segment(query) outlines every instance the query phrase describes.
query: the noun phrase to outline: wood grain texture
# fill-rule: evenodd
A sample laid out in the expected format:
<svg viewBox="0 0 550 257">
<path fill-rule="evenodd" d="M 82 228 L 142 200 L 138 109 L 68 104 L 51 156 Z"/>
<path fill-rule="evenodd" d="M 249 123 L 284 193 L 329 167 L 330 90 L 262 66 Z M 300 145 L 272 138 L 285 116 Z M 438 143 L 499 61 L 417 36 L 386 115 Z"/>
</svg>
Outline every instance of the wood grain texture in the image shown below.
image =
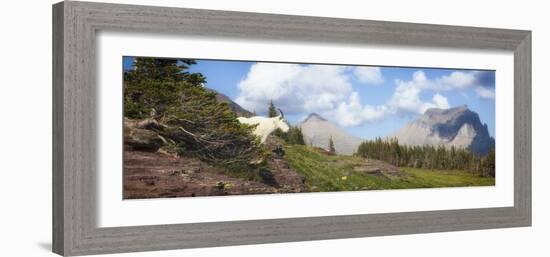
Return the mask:
<svg viewBox="0 0 550 257">
<path fill-rule="evenodd" d="M 64 69 L 63 65 L 64 53 L 64 14 L 63 16 L 64 8 L 62 2 L 53 6 L 53 10 L 52 15 L 53 19 L 52 28 L 52 34 L 55 35 L 52 39 L 52 50 L 53 54 L 52 61 L 53 72 L 52 77 L 52 112 L 52 124 L 53 128 L 52 133 L 52 150 L 53 154 L 52 163 L 52 217 L 53 233 L 52 237 L 53 241 L 52 247 L 53 251 L 62 254 L 63 252 L 63 247 L 66 243 L 64 241 L 64 203 L 63 199 L 64 193 L 63 154 L 64 150 L 63 146 L 64 138 L 63 113 L 64 109 L 63 88 Z"/>
<path fill-rule="evenodd" d="M 531 58 L 532 54 L 531 49 L 531 33 L 529 32 L 521 43 L 517 47 L 514 52 L 514 154 L 514 207 L 520 212 L 520 216 L 525 219 L 525 223 L 530 225 L 532 216 L 531 198 L 531 179 L 532 133 L 531 129 L 532 119 L 531 108 L 532 104 L 531 99 Z"/>
<path fill-rule="evenodd" d="M 77 255 L 235 245 L 419 233 L 526 226 L 531 225 L 531 33 L 527 31 L 343 19 L 251 13 L 78 2 L 69 1 L 53 5 L 53 202 L 53 251 L 62 255 Z M 96 227 L 96 165 L 97 161 L 96 122 L 96 60 L 95 37 L 98 30 L 130 32 L 164 33 L 199 36 L 319 43 L 341 43 L 353 45 L 388 45 L 514 51 L 515 123 L 514 207 L 378 214 L 259 220 L 105 228 Z"/>
</svg>

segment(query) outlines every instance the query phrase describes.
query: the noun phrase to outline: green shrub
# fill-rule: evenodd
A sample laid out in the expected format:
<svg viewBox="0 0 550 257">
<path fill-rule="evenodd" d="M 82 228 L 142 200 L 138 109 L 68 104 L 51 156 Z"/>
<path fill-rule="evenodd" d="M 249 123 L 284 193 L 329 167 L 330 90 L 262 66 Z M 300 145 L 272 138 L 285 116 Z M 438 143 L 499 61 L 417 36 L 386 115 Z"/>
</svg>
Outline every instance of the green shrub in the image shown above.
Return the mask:
<svg viewBox="0 0 550 257">
<path fill-rule="evenodd" d="M 140 119 L 151 118 L 157 120 L 162 126 L 156 132 L 174 142 L 169 148 L 180 154 L 191 154 L 209 162 L 240 167 L 247 164 L 259 154 L 259 147 L 254 137 L 251 133 L 253 128 L 238 122 L 237 117 L 228 104 L 217 101 L 215 93 L 207 90 L 203 85 L 205 78 L 199 73 L 187 73 L 188 66 L 196 63 L 192 60 L 174 59 L 136 58 L 133 69 L 125 73 L 124 90 L 124 113 L 126 117 L 133 119 Z"/>
</svg>

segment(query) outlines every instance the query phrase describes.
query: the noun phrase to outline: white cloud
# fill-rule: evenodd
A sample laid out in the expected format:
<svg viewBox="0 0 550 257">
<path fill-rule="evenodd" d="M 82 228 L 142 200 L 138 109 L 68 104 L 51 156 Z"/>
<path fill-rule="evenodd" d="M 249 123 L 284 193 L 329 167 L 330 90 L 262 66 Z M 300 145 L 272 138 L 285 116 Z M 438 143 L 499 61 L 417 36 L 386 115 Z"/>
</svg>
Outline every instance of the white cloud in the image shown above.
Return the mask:
<svg viewBox="0 0 550 257">
<path fill-rule="evenodd" d="M 478 96 L 485 99 L 493 99 L 495 98 L 495 94 L 494 90 L 489 89 L 485 87 L 481 87 L 481 86 L 475 89 Z"/>
<path fill-rule="evenodd" d="M 372 82 L 378 83 L 383 80 L 379 69 L 369 69 L 372 75 L 366 76 L 367 70 L 357 71 L 355 67 L 352 73 L 349 68 L 337 66 L 265 63 L 257 63 L 252 66 L 244 79 L 238 84 L 239 94 L 235 101 L 246 109 L 265 115 L 267 109 L 267 105 L 271 100 L 288 114 L 294 114 L 316 112 L 344 126 L 352 126 L 361 124 L 365 122 L 382 118 L 388 111 L 386 106 L 378 106 L 362 105 L 358 93 L 353 91 L 350 81 L 350 76 L 364 76 L 360 80 L 366 81 L 367 77 Z"/>
<path fill-rule="evenodd" d="M 340 66 L 263 63 L 257 63 L 252 65 L 247 75 L 238 85 L 239 94 L 236 100 L 238 104 L 251 111 L 255 111 L 261 115 L 265 115 L 269 101 L 273 101 L 288 114 L 299 114 L 315 112 L 343 126 L 355 126 L 381 119 L 389 115 L 396 115 L 410 113 L 420 114 L 431 108 L 449 108 L 449 103 L 446 97 L 438 92 L 457 90 L 474 89 L 479 96 L 485 98 L 494 98 L 494 89 L 479 82 L 478 73 L 472 72 L 456 71 L 448 75 L 432 79 L 427 78 L 423 71 L 414 72 L 411 80 L 395 80 L 396 86 L 392 96 L 383 104 L 377 105 L 362 104 L 359 94 L 353 90 L 350 80 L 352 76 L 364 83 L 381 83 L 383 78 L 379 68 L 364 67 L 348 68 Z M 421 93 L 427 90 L 435 92 L 430 101 L 421 100 Z"/>
<path fill-rule="evenodd" d="M 486 76 L 491 73 L 481 71 L 454 71 L 449 75 L 443 76 L 434 80 L 428 87 L 433 90 L 439 91 L 460 90 L 464 90 L 468 89 L 473 88 L 476 93 L 478 97 L 486 99 L 494 99 L 494 81 L 486 81 L 490 79 Z M 494 76 L 493 73 L 489 76 Z"/>
<path fill-rule="evenodd" d="M 363 66 L 359 67 L 355 67 L 353 71 L 354 74 L 360 82 L 367 84 L 378 85 L 383 83 L 384 81 L 381 71 L 380 67 L 372 67 Z"/>
<path fill-rule="evenodd" d="M 238 104 L 249 110 L 255 110 L 257 113 L 266 114 L 267 104 L 271 99 L 286 112 L 292 114 L 307 112 L 323 112 L 335 109 L 339 103 L 346 100 L 352 91 L 352 87 L 349 81 L 349 76 L 345 72 L 347 68 L 340 66 L 315 65 L 281 64 L 273 63 L 255 63 L 251 68 L 246 77 L 238 84 L 239 90 L 239 94 L 236 100 Z"/>
<path fill-rule="evenodd" d="M 448 108 L 450 107 L 446 97 L 443 96 L 439 94 L 435 94 L 432 99 L 433 103 L 435 103 L 436 106 L 440 108 Z"/>
<path fill-rule="evenodd" d="M 327 113 L 332 117 L 337 117 L 337 121 L 340 125 L 345 126 L 356 126 L 362 124 L 366 122 L 380 119 L 387 115 L 389 111 L 386 106 L 382 105 L 376 106 L 366 105 L 362 105 L 359 96 L 357 92 L 352 92 L 347 101 L 341 102 L 338 106 L 334 111 Z"/>
<path fill-rule="evenodd" d="M 433 87 L 434 83 L 425 76 L 424 72 L 420 71 L 416 71 L 413 75 L 412 80 L 406 81 L 398 80 L 395 82 L 397 86 L 391 98 L 387 103 L 388 108 L 392 110 L 395 113 L 423 113 L 430 108 L 450 108 L 447 99 L 443 96 L 439 94 L 434 95 L 431 102 L 425 102 L 420 99 L 420 93 L 424 90 Z"/>
<path fill-rule="evenodd" d="M 468 88 L 475 84 L 476 78 L 473 73 L 468 73 L 460 71 L 453 71 L 450 75 L 446 75 L 436 79 L 432 86 L 436 90 L 445 90 L 464 89 Z"/>
</svg>

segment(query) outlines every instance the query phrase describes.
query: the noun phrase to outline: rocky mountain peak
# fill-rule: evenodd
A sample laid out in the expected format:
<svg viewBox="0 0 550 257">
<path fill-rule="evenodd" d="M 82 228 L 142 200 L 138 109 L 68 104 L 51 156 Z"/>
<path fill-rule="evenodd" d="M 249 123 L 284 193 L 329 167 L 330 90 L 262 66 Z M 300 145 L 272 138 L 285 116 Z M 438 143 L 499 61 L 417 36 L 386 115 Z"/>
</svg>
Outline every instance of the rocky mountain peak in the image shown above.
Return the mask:
<svg viewBox="0 0 550 257">
<path fill-rule="evenodd" d="M 297 125 L 302 131 L 306 144 L 309 145 L 323 148 L 328 150 L 331 137 L 335 147 L 336 153 L 344 155 L 350 155 L 355 153 L 359 144 L 363 141 L 362 139 L 349 134 L 335 124 L 329 121 L 318 114 L 312 112 L 309 116 Z"/>
<path fill-rule="evenodd" d="M 428 121 L 432 123 L 441 123 L 452 122 L 457 120 L 466 119 L 473 121 L 474 120 L 479 120 L 477 113 L 473 112 L 465 105 L 462 105 L 457 107 L 447 109 L 435 108 L 431 108 L 426 111 L 422 117 L 424 121 Z"/>
<path fill-rule="evenodd" d="M 467 105 L 464 104 L 456 107 L 444 109 L 445 108 L 430 108 L 425 111 L 425 114 L 428 115 L 434 115 L 443 114 L 447 115 L 453 113 L 460 113 L 470 111 Z"/>
<path fill-rule="evenodd" d="M 318 114 L 316 113 L 312 113 L 307 116 L 307 117 L 302 123 L 310 121 L 327 121 L 327 120 Z"/>
<path fill-rule="evenodd" d="M 489 134 L 487 125 L 482 123 L 477 113 L 470 110 L 466 105 L 456 107 L 447 109 L 432 108 L 427 110 L 424 114 L 414 121 L 408 124 L 392 136 L 397 138 L 400 143 L 411 145 L 436 145 L 453 146 L 463 148 L 467 148 L 474 152 L 481 154 L 487 153 L 494 145 L 494 140 Z"/>
</svg>

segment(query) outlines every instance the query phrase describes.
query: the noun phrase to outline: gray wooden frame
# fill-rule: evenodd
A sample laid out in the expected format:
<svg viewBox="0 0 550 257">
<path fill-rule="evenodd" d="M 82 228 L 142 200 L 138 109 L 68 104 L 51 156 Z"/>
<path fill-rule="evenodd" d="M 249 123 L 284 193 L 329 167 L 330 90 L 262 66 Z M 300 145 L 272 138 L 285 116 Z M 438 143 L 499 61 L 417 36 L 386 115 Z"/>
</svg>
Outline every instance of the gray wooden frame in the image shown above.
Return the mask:
<svg viewBox="0 0 550 257">
<path fill-rule="evenodd" d="M 53 251 L 62 255 L 78 255 L 251 244 L 434 232 L 531 226 L 531 31 L 450 26 L 281 15 L 111 4 L 67 1 L 53 5 Z M 102 228 L 96 226 L 96 92 L 96 48 L 95 37 L 98 30 L 164 33 L 205 36 L 230 37 L 309 42 L 324 42 L 354 44 L 374 44 L 514 51 L 514 90 L 515 94 L 514 113 L 514 157 L 514 206 L 510 207 L 356 215 L 221 222 Z"/>
</svg>

